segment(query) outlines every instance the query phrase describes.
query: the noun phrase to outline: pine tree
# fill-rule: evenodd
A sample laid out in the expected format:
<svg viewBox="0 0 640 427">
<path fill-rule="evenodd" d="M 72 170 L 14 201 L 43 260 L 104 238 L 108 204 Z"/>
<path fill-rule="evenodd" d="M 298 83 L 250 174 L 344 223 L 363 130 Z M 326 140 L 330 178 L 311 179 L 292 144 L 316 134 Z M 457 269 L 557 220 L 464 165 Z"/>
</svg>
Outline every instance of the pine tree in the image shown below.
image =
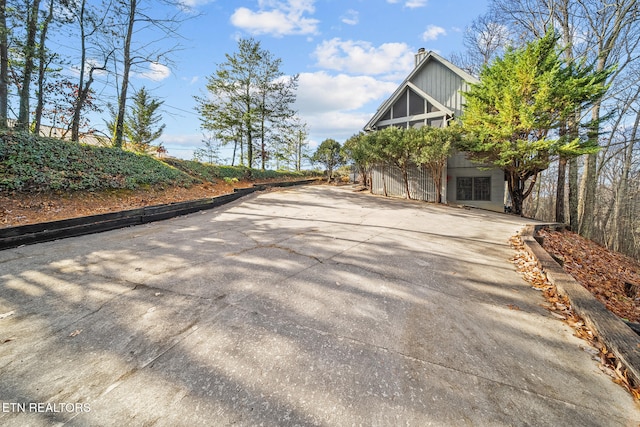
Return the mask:
<svg viewBox="0 0 640 427">
<path fill-rule="evenodd" d="M 571 111 L 579 111 L 597 100 L 606 89 L 604 83 L 610 71 L 596 72 L 586 69 L 578 70 L 563 63 L 557 50 L 557 35 L 552 30 L 542 38 L 528 44 L 524 48 L 507 51 L 503 58 L 498 58 L 488 66 L 482 68 L 479 84 L 471 84 L 471 90 L 465 94 L 466 108 L 461 119 L 466 136 L 459 144 L 459 149 L 467 152 L 470 159 L 485 166 L 503 169 L 512 201 L 513 213 L 522 214 L 522 202 L 531 194 L 539 173 L 548 168 L 551 161 L 561 155 L 569 157 L 590 153 L 597 149 L 595 141 L 560 136 L 557 131 Z"/>
<path fill-rule="evenodd" d="M 260 165 L 264 169 L 269 156 L 269 143 L 278 139 L 276 133 L 278 125 L 294 117 L 295 113 L 291 107 L 295 99 L 295 91 L 297 87 L 297 76 L 286 78 L 280 68 L 281 60 L 275 57 L 268 51 L 262 48 L 259 41 L 250 38 L 239 40 L 237 53 L 226 54 L 226 59 L 208 79 L 207 88 L 207 96 L 195 98 L 198 104 L 196 108 L 201 116 L 202 129 L 213 132 L 216 139 L 224 143 L 234 142 L 234 152 L 238 144 L 242 154 L 240 164 L 244 164 L 245 159 L 243 155 L 246 148 L 246 163 L 252 169 L 255 159 L 260 158 Z M 258 148 L 258 155 L 253 151 Z"/>
<path fill-rule="evenodd" d="M 133 104 L 125 118 L 124 128 L 126 137 L 135 150 L 141 152 L 145 152 L 150 146 L 152 142 L 156 140 L 162 135 L 165 125 L 163 124 L 159 126 L 162 118 L 158 113 L 158 109 L 164 102 L 151 97 L 145 88 L 143 87 L 134 93 Z"/>
</svg>

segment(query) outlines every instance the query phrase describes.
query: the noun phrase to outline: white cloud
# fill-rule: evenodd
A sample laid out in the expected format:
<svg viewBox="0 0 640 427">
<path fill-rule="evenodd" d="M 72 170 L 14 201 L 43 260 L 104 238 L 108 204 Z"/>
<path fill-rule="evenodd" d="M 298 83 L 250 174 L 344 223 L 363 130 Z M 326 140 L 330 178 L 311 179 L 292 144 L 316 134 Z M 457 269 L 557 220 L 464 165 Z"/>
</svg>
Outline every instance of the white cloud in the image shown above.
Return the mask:
<svg viewBox="0 0 640 427">
<path fill-rule="evenodd" d="M 186 133 L 182 134 L 163 134 L 161 138 L 164 145 L 168 144 L 174 146 L 179 146 L 186 147 L 190 148 L 194 146 L 198 146 L 202 141 L 203 137 L 202 133 Z"/>
<path fill-rule="evenodd" d="M 196 76 L 198 75 L 187 78 L 189 77 L 183 77 L 182 80 L 184 81 L 188 81 L 190 86 L 196 83 L 200 80 L 200 76 Z"/>
<path fill-rule="evenodd" d="M 355 10 L 350 9 L 341 17 L 341 21 L 345 24 L 350 25 L 357 25 L 359 22 L 359 12 Z"/>
<path fill-rule="evenodd" d="M 428 0 L 408 0 L 404 3 L 404 7 L 412 9 L 415 8 L 424 7 L 428 4 Z M 396 4 L 400 2 L 399 0 L 387 0 L 387 3 L 394 4 Z"/>
<path fill-rule="evenodd" d="M 426 30 L 423 34 L 422 37 L 424 41 L 431 41 L 435 40 L 441 35 L 446 35 L 446 31 L 444 28 L 434 25 L 429 25 Z"/>
<path fill-rule="evenodd" d="M 88 73 L 92 67 L 96 67 L 93 72 L 94 76 L 103 76 L 108 74 L 108 71 L 105 69 L 101 69 L 104 65 L 104 64 L 95 59 L 88 59 L 85 63 L 85 73 Z M 68 70 L 71 74 L 75 76 L 80 76 L 80 67 L 73 65 L 68 68 Z"/>
<path fill-rule="evenodd" d="M 349 111 L 358 109 L 369 102 L 389 94 L 398 87 L 396 83 L 381 81 L 369 76 L 349 76 L 345 74 L 341 74 L 334 76 L 322 71 L 312 73 L 300 73 L 299 78 L 299 85 L 296 106 L 303 112 L 324 112 L 336 110 Z"/>
<path fill-rule="evenodd" d="M 190 13 L 194 11 L 197 7 L 203 6 L 210 3 L 215 0 L 179 0 L 177 4 L 184 12 Z"/>
<path fill-rule="evenodd" d="M 241 7 L 235 10 L 230 19 L 233 25 L 255 35 L 266 34 L 270 34 L 276 37 L 281 37 L 285 35 L 298 34 L 313 34 L 317 33 L 318 20 L 307 17 L 305 14 L 311 14 L 315 12 L 314 0 L 288 0 L 284 1 L 276 0 L 258 0 L 259 10 L 254 11 L 245 7 Z"/>
<path fill-rule="evenodd" d="M 410 0 L 405 3 L 405 7 L 413 9 L 414 8 L 424 7 L 426 6 L 428 1 L 426 0 Z"/>
<path fill-rule="evenodd" d="M 319 143 L 328 138 L 332 138 L 342 143 L 352 136 L 361 131 L 372 116 L 373 114 L 357 112 L 344 112 L 334 111 L 311 115 L 301 115 L 303 119 L 310 129 L 310 135 L 311 147 L 317 147 Z"/>
<path fill-rule="evenodd" d="M 376 47 L 365 41 L 342 40 L 337 38 L 323 42 L 317 46 L 313 54 L 317 60 L 317 66 L 327 69 L 356 74 L 381 75 L 397 74 L 404 77 L 413 67 L 413 55 L 412 50 L 406 43 L 386 43 Z"/>
<path fill-rule="evenodd" d="M 299 78 L 299 87 L 295 106 L 302 118 L 309 126 L 311 136 L 321 140 L 328 138 L 345 139 L 361 130 L 374 113 L 357 111 L 367 107 L 369 103 L 381 102 L 396 89 L 397 83 L 381 81 L 369 76 L 349 76 L 345 74 L 331 75 L 324 71 L 312 73 L 300 73 Z M 370 109 L 375 110 L 375 105 Z"/>
<path fill-rule="evenodd" d="M 169 77 L 171 73 L 170 69 L 166 66 L 159 63 L 153 62 L 149 64 L 149 70 L 139 73 L 135 73 L 136 76 L 140 78 L 147 79 L 154 81 L 161 81 Z"/>
</svg>

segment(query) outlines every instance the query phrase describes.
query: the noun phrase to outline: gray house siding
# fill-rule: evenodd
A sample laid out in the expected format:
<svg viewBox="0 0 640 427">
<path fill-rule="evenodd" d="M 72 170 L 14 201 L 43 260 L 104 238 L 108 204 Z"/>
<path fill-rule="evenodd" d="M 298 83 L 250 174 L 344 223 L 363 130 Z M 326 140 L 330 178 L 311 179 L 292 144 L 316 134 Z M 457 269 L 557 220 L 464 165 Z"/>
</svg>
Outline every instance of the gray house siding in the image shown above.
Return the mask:
<svg viewBox="0 0 640 427">
<path fill-rule="evenodd" d="M 381 106 L 365 127 L 365 131 L 374 131 L 390 126 L 395 126 L 404 128 L 425 126 L 446 127 L 449 120 L 462 114 L 464 107 L 464 98 L 463 93 L 469 90 L 469 82 L 476 83 L 477 79 L 434 53 L 421 50 L 416 57 L 416 67 L 390 97 Z M 504 208 L 504 174 L 502 170 L 482 170 L 468 160 L 464 154 L 455 154 L 447 160 L 446 176 L 443 180 L 442 202 L 473 206 L 502 212 Z M 372 193 L 406 198 L 406 190 L 400 169 L 386 165 L 378 165 L 372 171 Z M 436 202 L 436 193 L 433 181 L 424 169 L 412 167 L 410 171 L 409 186 L 410 198 L 432 202 Z M 425 103 L 423 109 L 417 97 L 421 97 Z"/>
<path fill-rule="evenodd" d="M 431 61 L 426 64 L 424 68 L 411 79 L 412 83 L 433 97 L 439 102 L 453 111 L 455 115 L 459 116 L 462 112 L 464 103 L 464 98 L 460 91 L 466 91 L 470 88 L 465 81 L 442 64 L 435 61 Z"/>
<path fill-rule="evenodd" d="M 372 168 L 371 175 L 372 180 L 371 187 L 372 194 L 406 198 L 406 190 L 401 170 L 397 167 L 390 164 L 378 165 Z M 425 168 L 409 167 L 409 191 L 412 199 L 430 202 L 435 202 L 437 198 L 437 193 L 435 184 L 429 172 L 424 169 Z M 446 196 L 446 186 L 442 190 L 442 194 L 443 200 Z"/>
<path fill-rule="evenodd" d="M 447 175 L 447 201 L 452 204 L 472 206 L 500 212 L 504 212 L 505 199 L 505 187 L 504 172 L 499 169 L 493 169 L 485 170 L 478 168 L 478 165 L 467 160 L 464 153 L 458 153 L 448 158 Z M 461 177 L 470 178 L 490 177 L 490 200 L 460 200 L 458 197 L 457 179 Z"/>
</svg>

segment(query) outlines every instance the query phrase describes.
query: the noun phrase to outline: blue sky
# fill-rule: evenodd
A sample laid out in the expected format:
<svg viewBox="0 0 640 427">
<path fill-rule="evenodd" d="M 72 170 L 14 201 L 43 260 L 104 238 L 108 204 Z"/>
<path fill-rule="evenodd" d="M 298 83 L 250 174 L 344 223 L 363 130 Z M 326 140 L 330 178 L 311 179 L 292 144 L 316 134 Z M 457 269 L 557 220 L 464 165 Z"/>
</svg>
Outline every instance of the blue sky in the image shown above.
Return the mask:
<svg viewBox="0 0 640 427">
<path fill-rule="evenodd" d="M 415 53 L 420 46 L 448 57 L 452 52 L 463 51 L 462 35 L 465 28 L 475 18 L 486 11 L 486 0 L 455 0 L 446 2 L 427 0 L 186 0 L 199 15 L 181 26 L 183 49 L 173 55 L 175 64 L 168 68 L 163 64 L 156 64 L 146 73 L 138 73 L 132 81 L 134 89 L 144 85 L 155 96 L 164 101 L 163 116 L 166 128 L 161 140 L 172 156 L 190 159 L 194 148 L 201 146 L 202 134 L 193 96 L 205 94 L 206 79 L 225 58 L 225 53 L 234 53 L 239 37 L 255 37 L 263 47 L 282 59 L 282 71 L 288 75 L 300 74 L 296 108 L 310 129 L 309 141 L 312 148 L 328 137 L 342 142 L 362 129 L 370 117 L 412 69 Z"/>
</svg>

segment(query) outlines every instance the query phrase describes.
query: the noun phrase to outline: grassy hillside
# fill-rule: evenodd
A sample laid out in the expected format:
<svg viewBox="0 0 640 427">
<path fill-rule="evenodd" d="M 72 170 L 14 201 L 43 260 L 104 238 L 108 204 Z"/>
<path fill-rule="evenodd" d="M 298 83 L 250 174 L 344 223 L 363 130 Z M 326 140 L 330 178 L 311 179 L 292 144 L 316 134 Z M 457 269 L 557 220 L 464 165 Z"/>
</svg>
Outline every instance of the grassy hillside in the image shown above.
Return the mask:
<svg viewBox="0 0 640 427">
<path fill-rule="evenodd" d="M 251 170 L 239 167 L 205 165 L 198 162 L 173 159 L 162 161 L 150 156 L 108 147 L 96 147 L 50 138 L 39 137 L 29 134 L 13 132 L 0 132 L 0 191 L 36 192 L 57 191 L 74 191 L 78 190 L 95 191 L 110 189 L 136 189 L 159 185 L 188 186 L 218 179 L 246 178 L 250 176 L 254 179 L 301 176 L 309 173 L 284 172 Z"/>
</svg>

